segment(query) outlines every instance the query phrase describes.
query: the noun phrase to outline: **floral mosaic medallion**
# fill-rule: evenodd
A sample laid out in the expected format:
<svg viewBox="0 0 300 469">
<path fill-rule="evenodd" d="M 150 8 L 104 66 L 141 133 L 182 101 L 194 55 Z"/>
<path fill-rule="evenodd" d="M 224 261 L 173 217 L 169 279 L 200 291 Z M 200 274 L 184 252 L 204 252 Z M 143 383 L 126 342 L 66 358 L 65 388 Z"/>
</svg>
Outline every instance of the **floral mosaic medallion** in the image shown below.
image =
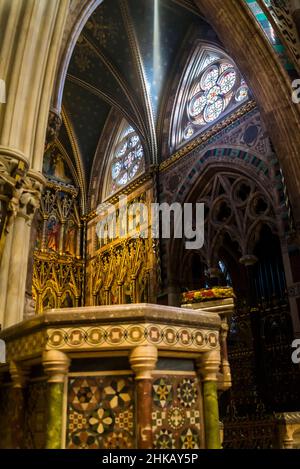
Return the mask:
<svg viewBox="0 0 300 469">
<path fill-rule="evenodd" d="M 181 404 L 185 406 L 186 407 L 190 407 L 195 404 L 197 397 L 197 390 L 195 385 L 195 381 L 190 379 L 184 379 L 177 388 L 177 396 Z"/>
<path fill-rule="evenodd" d="M 182 433 L 180 437 L 181 444 L 180 449 L 199 449 L 199 435 L 197 431 L 190 428 L 189 429 L 183 432 Z"/>
<path fill-rule="evenodd" d="M 194 449 L 201 448 L 202 434 L 201 395 L 198 381 L 195 375 L 178 376 L 174 375 L 170 376 L 165 376 L 158 379 L 154 379 L 152 388 L 153 400 L 152 423 L 154 447 L 157 449 Z"/>
<path fill-rule="evenodd" d="M 163 408 L 172 403 L 173 397 L 173 391 L 171 382 L 163 378 L 158 380 L 153 384 L 153 400 L 155 404 L 155 405 L 159 406 Z"/>
<path fill-rule="evenodd" d="M 124 379 L 119 379 L 121 380 L 116 380 L 112 381 L 111 385 L 104 388 L 104 399 L 106 399 L 109 404 L 109 406 L 113 409 L 120 407 L 125 407 L 129 405 L 132 399 L 131 392 Z"/>
<path fill-rule="evenodd" d="M 154 440 L 154 448 L 157 449 L 176 449 L 175 444 L 175 440 L 171 431 L 163 429 L 156 433 Z"/>
<path fill-rule="evenodd" d="M 114 416 L 113 412 L 109 409 L 106 409 L 101 407 L 92 413 L 92 414 L 89 419 L 89 423 L 92 429 L 99 434 L 103 435 L 102 434 L 112 429 L 114 425 Z"/>
<path fill-rule="evenodd" d="M 69 396 L 69 400 L 72 404 L 73 408 L 79 411 L 90 411 L 96 408 L 100 399 L 100 394 L 99 389 L 94 380 L 90 379 L 79 379 L 74 381 Z"/>
<path fill-rule="evenodd" d="M 175 408 L 171 408 L 169 412 L 169 416 L 168 421 L 171 428 L 175 430 L 182 428 L 185 422 L 185 418 L 186 419 L 184 410 L 183 410 L 178 407 L 173 407 Z"/>
<path fill-rule="evenodd" d="M 83 377 L 69 380 L 67 423 L 66 448 L 75 449 L 111 449 L 126 449 L 135 448 L 136 444 L 135 439 L 135 427 L 134 423 L 135 417 L 134 386 L 134 379 L 130 376 L 94 376 L 92 377 Z"/>
</svg>

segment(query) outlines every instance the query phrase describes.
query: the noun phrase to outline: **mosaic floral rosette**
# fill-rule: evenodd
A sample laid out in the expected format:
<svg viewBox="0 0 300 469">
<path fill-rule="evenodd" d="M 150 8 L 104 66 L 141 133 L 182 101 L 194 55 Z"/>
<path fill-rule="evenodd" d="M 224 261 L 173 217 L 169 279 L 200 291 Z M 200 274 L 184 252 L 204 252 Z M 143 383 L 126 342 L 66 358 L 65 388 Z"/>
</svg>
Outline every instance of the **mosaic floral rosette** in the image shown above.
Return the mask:
<svg viewBox="0 0 300 469">
<path fill-rule="evenodd" d="M 210 289 L 203 289 L 195 291 L 186 292 L 182 294 L 182 304 L 191 304 L 198 303 L 206 301 L 212 301 L 229 298 L 234 298 L 235 296 L 232 287 L 215 287 Z"/>
</svg>

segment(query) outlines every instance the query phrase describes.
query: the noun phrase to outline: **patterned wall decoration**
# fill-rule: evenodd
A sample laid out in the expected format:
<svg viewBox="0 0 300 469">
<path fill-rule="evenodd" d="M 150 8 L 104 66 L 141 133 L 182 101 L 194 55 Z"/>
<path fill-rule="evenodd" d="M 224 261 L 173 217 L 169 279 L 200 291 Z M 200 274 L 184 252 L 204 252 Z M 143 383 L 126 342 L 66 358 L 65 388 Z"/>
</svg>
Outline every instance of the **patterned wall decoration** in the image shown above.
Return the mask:
<svg viewBox="0 0 300 469">
<path fill-rule="evenodd" d="M 282 63 L 288 71 L 294 70 L 294 66 L 290 63 L 286 49 L 282 43 L 282 42 L 274 30 L 268 18 L 264 12 L 261 7 L 263 2 L 252 0 L 244 0 L 247 5 L 252 12 L 274 50 L 279 57 Z"/>
<path fill-rule="evenodd" d="M 153 381 L 152 392 L 153 402 L 152 423 L 154 448 L 167 450 L 174 449 L 199 449 L 203 447 L 203 438 L 202 407 L 201 393 L 199 383 L 195 375 L 178 376 L 165 374 L 167 375 L 157 375 Z"/>
<path fill-rule="evenodd" d="M 83 225 L 79 200 L 79 191 L 74 185 L 71 173 L 66 161 L 55 145 L 47 149 L 44 160 L 44 169 L 48 182 L 41 199 L 41 203 L 35 219 L 32 239 L 36 241 L 33 247 L 32 260 L 29 264 L 29 272 L 28 276 L 32 281 L 32 299 L 33 305 L 29 305 L 26 311 L 28 316 L 34 313 L 40 314 L 45 310 L 54 308 L 78 306 L 81 301 L 83 274 L 83 264 L 81 260 L 81 246 Z"/>
<path fill-rule="evenodd" d="M 147 185 L 131 194 L 125 206 L 120 208 L 119 202 L 115 203 L 116 213 L 116 229 L 114 234 L 104 222 L 107 218 L 107 212 L 105 204 L 96 211 L 100 214 L 89 222 L 87 239 L 88 245 L 87 280 L 87 303 L 94 305 L 120 304 L 146 302 L 156 302 L 156 283 L 157 245 L 151 236 L 151 217 L 150 204 L 153 196 L 151 186 Z M 148 208 L 148 218 L 142 210 L 131 212 L 131 208 L 140 206 L 138 204 L 145 204 Z M 103 226 L 103 230 L 99 230 L 99 226 Z"/>
<path fill-rule="evenodd" d="M 24 433 L 25 437 L 24 447 L 27 449 L 44 449 L 46 442 L 46 433 L 45 435 L 47 418 L 46 413 L 47 381 L 30 382 L 26 389 L 25 416 L 24 420 L 25 424 L 25 429 Z"/>
<path fill-rule="evenodd" d="M 127 375 L 119 376 L 83 376 L 69 379 L 68 395 L 66 439 L 66 449 L 132 449 L 136 447 L 135 432 L 135 411 L 134 388 L 134 381 L 132 377 Z"/>
<path fill-rule="evenodd" d="M 287 1 L 277 0 L 257 0 L 263 10 L 269 18 L 274 27 L 278 32 L 283 42 L 286 46 L 295 67 L 299 68 L 300 52 L 300 46 L 297 29 L 295 24 Z"/>
</svg>

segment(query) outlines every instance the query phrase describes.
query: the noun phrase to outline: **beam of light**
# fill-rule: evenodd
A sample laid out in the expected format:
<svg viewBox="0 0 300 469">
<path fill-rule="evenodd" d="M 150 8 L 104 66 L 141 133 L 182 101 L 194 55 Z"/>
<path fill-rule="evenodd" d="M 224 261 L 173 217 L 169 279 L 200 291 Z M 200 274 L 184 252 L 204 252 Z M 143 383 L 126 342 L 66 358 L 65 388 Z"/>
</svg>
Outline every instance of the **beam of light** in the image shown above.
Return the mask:
<svg viewBox="0 0 300 469">
<path fill-rule="evenodd" d="M 160 80 L 161 72 L 161 40 L 160 21 L 159 0 L 154 0 L 154 12 L 153 47 L 153 85 L 157 86 Z"/>
</svg>

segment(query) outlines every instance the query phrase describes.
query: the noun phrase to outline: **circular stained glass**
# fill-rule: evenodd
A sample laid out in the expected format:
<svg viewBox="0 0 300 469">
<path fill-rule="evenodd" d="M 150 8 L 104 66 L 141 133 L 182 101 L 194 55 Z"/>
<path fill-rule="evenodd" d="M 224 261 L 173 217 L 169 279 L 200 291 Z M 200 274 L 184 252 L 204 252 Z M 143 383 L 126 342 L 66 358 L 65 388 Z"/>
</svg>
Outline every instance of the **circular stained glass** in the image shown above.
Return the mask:
<svg viewBox="0 0 300 469">
<path fill-rule="evenodd" d="M 186 140 L 190 139 L 193 135 L 194 134 L 194 130 L 192 126 L 190 125 L 188 126 L 187 126 L 184 132 L 184 137 Z"/>
<path fill-rule="evenodd" d="M 221 90 L 220 86 L 216 85 L 209 90 L 206 96 L 207 102 L 208 104 L 212 104 L 216 102 L 218 98 L 219 93 L 220 95 Z"/>
<path fill-rule="evenodd" d="M 204 118 L 207 123 L 211 123 L 219 117 L 223 110 L 223 100 L 220 96 L 213 104 L 209 105 L 205 108 L 204 114 Z"/>
<path fill-rule="evenodd" d="M 247 86 L 241 86 L 237 91 L 235 97 L 235 98 L 237 102 L 241 102 L 248 98 L 249 92 L 249 91 Z"/>
<path fill-rule="evenodd" d="M 116 156 L 119 157 L 123 156 L 125 153 L 127 149 L 127 141 L 126 141 L 122 143 L 119 147 L 116 153 Z"/>
<path fill-rule="evenodd" d="M 129 178 L 131 179 L 137 174 L 139 167 L 139 166 L 140 165 L 136 164 L 130 169 L 129 174 Z"/>
<path fill-rule="evenodd" d="M 208 90 L 216 84 L 219 76 L 219 70 L 218 66 L 212 66 L 205 72 L 201 80 L 201 88 L 206 91 Z"/>
<path fill-rule="evenodd" d="M 218 81 L 219 87 L 220 85 L 221 94 L 225 95 L 226 94 L 234 87 L 236 81 L 237 75 L 233 68 L 226 70 L 220 77 Z"/>
<path fill-rule="evenodd" d="M 190 114 L 193 118 L 194 117 L 201 113 L 207 103 L 207 100 L 205 95 L 201 93 L 200 95 L 196 95 L 192 100 L 190 104 Z"/>
<path fill-rule="evenodd" d="M 137 144 L 139 141 L 139 137 L 136 135 L 134 135 L 130 137 L 128 141 L 128 147 L 130 148 L 134 148 Z"/>
<path fill-rule="evenodd" d="M 128 180 L 128 173 L 126 173 L 128 172 L 124 173 L 124 175 L 117 181 L 118 185 L 122 186 L 123 185 L 127 184 Z"/>
<path fill-rule="evenodd" d="M 228 63 L 224 63 L 220 64 L 220 73 L 222 73 L 229 68 L 232 68 L 232 65 Z"/>
<path fill-rule="evenodd" d="M 127 169 L 131 166 L 134 161 L 135 157 L 135 156 L 134 152 L 129 152 L 131 153 L 127 154 L 124 160 L 124 167 Z"/>
<path fill-rule="evenodd" d="M 111 164 L 111 184 L 110 191 L 113 191 L 129 183 L 137 174 L 143 170 L 144 166 L 144 153 L 139 136 L 132 127 L 130 127 L 123 130 L 120 135 L 121 142 L 117 143 L 115 147 L 116 148 L 113 160 Z"/>
<path fill-rule="evenodd" d="M 138 146 L 135 153 L 135 157 L 139 160 L 143 158 L 143 149 L 141 145 L 139 146 Z"/>
<path fill-rule="evenodd" d="M 112 169 L 112 178 L 115 180 L 120 175 L 122 167 L 122 164 L 120 162 L 116 162 L 118 163 L 113 164 Z"/>
</svg>

